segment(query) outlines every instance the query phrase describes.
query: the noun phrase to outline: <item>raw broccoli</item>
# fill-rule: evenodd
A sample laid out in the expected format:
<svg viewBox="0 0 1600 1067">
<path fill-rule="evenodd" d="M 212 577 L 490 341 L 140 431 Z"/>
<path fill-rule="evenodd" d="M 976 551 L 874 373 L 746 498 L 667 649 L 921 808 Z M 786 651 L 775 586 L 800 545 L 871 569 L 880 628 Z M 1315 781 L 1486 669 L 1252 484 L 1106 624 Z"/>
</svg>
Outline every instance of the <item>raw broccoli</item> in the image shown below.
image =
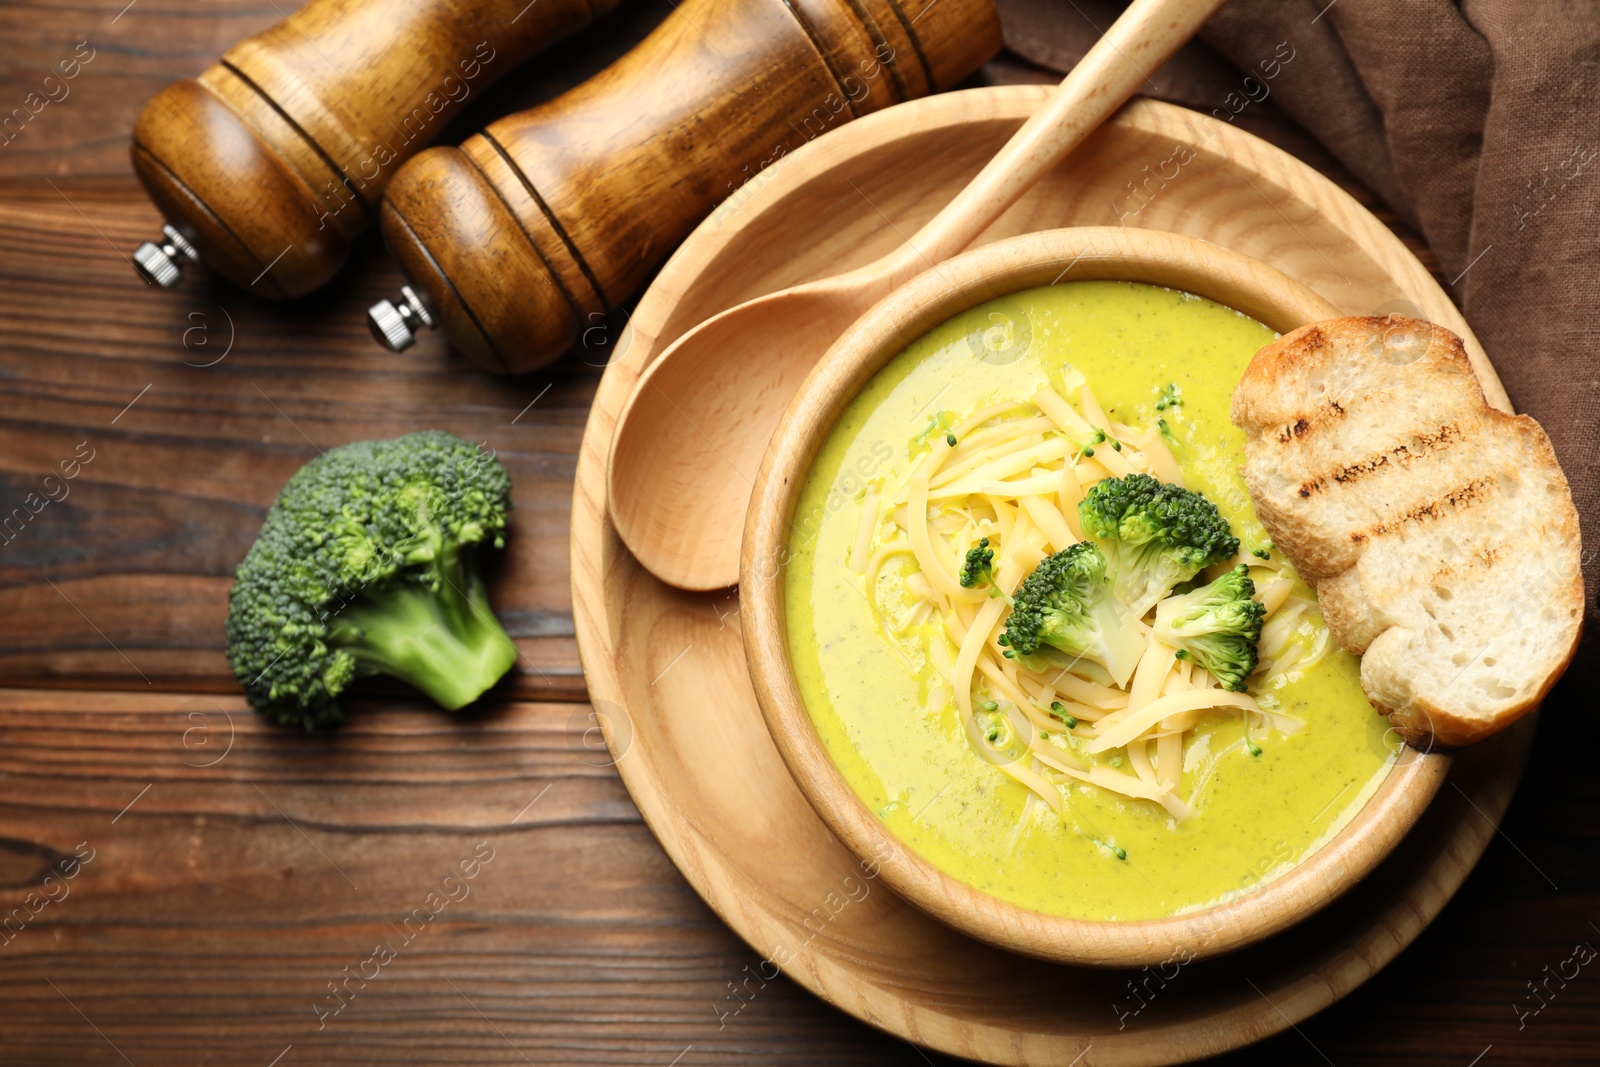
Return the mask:
<svg viewBox="0 0 1600 1067">
<path fill-rule="evenodd" d="M 451 711 L 471 703 L 505 674 L 518 653 L 491 610 L 475 557 L 480 542 L 502 548 L 510 500 L 510 477 L 499 462 L 456 435 L 435 429 L 388 440 L 358 442 L 332 449 L 293 474 L 268 513 L 256 541 L 237 569 L 226 627 L 228 660 L 254 708 L 268 719 L 309 730 L 343 721 L 338 695 L 359 675 L 385 674 L 407 681 Z"/>
<path fill-rule="evenodd" d="M 1241 564 L 1207 585 L 1181 595 L 1170 597 L 1158 603 L 1154 630 L 1158 641 L 1177 649 L 1179 657 L 1191 657 L 1197 665 L 1211 673 L 1225 689 L 1243 693 L 1247 687 L 1247 680 L 1258 664 L 1258 644 L 1266 607 L 1254 598 L 1255 588 L 1246 566 Z"/>
<path fill-rule="evenodd" d="M 1093 485 L 1078 506 L 1084 532 L 1101 543 L 1106 552 L 1117 595 L 1135 617 L 1140 617 L 1178 583 L 1193 577 L 1205 567 L 1235 555 L 1240 544 L 1214 505 L 1202 495 L 1136 472 L 1121 478 L 1107 478 Z"/>
<path fill-rule="evenodd" d="M 1016 590 L 1013 609 L 997 642 L 1007 649 L 1005 655 L 1019 660 L 1031 669 L 1070 666 L 1086 661 L 1101 666 L 1118 686 L 1126 684 L 1146 646 L 1132 616 L 1112 595 L 1103 554 L 1090 542 L 1081 542 L 1045 558 Z"/>
<path fill-rule="evenodd" d="M 982 537 L 976 547 L 968 550 L 959 580 L 963 588 L 972 588 L 992 582 L 993 550 L 987 537 Z"/>
</svg>

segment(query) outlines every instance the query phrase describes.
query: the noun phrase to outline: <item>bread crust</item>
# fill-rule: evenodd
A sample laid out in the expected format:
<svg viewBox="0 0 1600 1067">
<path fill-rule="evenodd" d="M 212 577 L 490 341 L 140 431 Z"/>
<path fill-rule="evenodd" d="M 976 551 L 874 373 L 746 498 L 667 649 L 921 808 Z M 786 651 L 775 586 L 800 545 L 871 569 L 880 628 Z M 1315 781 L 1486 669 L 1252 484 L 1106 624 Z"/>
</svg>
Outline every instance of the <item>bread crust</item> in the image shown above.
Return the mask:
<svg viewBox="0 0 1600 1067">
<path fill-rule="evenodd" d="M 1558 666 L 1547 675 L 1538 691 L 1530 698 L 1509 708 L 1494 720 L 1491 728 L 1486 730 L 1474 720 L 1463 720 L 1444 709 L 1420 700 L 1408 708 L 1387 712 L 1392 728 L 1406 743 L 1424 752 L 1457 749 L 1480 741 L 1508 727 L 1536 709 L 1571 663 L 1581 639 L 1582 625 L 1580 621 L 1577 635 Z"/>
<path fill-rule="evenodd" d="M 1580 639 L 1584 597 L 1578 519 L 1565 478 L 1548 439 L 1535 420 L 1490 408 L 1459 337 L 1439 326 L 1401 316 L 1341 318 L 1304 326 L 1257 352 L 1234 391 L 1231 418 L 1247 433 L 1244 473 L 1258 515 L 1276 544 L 1316 590 L 1330 632 L 1346 650 L 1363 655 L 1362 684 L 1368 698 L 1408 742 L 1420 748 L 1465 746 L 1503 729 L 1535 708 L 1570 663 Z"/>
</svg>

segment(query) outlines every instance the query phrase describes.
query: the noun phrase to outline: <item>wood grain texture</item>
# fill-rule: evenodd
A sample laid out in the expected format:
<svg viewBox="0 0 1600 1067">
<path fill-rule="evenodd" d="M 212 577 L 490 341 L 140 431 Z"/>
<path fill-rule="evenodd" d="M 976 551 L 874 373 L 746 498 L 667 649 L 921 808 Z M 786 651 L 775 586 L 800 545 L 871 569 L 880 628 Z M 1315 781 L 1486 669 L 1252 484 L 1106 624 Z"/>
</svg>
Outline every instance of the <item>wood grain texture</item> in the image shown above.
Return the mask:
<svg viewBox="0 0 1600 1067">
<path fill-rule="evenodd" d="M 212 468 L 257 510 L 277 488 L 272 479 L 315 454 L 248 384 L 253 380 L 321 443 L 441 424 L 516 450 L 519 522 L 542 519 L 525 625 L 570 630 L 565 534 L 575 451 L 599 370 L 570 361 L 524 381 L 475 385 L 436 334 L 398 358 L 373 354 L 360 314 L 401 280 L 369 233 L 344 275 L 288 312 L 195 277 L 178 295 L 148 293 L 118 252 L 160 223 L 128 170 L 127 136 L 140 105 L 164 85 L 202 70 L 235 41 L 284 17 L 273 5 L 239 0 L 141 0 L 113 25 L 126 0 L 72 4 L 0 0 L 0 107 L 14 107 L 86 35 L 101 49 L 63 103 L 47 105 L 0 157 L 0 461 L 8 509 L 88 433 L 136 450 L 116 479 L 92 480 L 102 450 L 62 503 L 52 503 L 0 552 L 0 683 L 78 684 L 77 661 L 100 690 L 0 693 L 0 914 L 24 905 L 50 859 L 84 841 L 101 850 L 72 883 L 72 896 L 45 908 L 0 953 L 0 1065 L 37 1067 L 139 1064 L 393 1063 L 719 1065 L 954 1065 L 847 1017 L 784 976 L 732 999 L 761 958 L 697 897 L 644 825 L 602 753 L 583 747 L 588 707 L 518 704 L 462 726 L 420 706 L 375 699 L 354 710 L 350 739 L 333 746 L 254 728 L 221 662 L 216 596 L 254 527 L 159 468 L 175 461 L 191 479 Z M 1531 774 L 1465 888 L 1405 953 L 1337 1005 L 1220 1063 L 1465 1066 L 1492 1044 L 1478 1066 L 1592 1064 L 1600 1040 L 1600 981 L 1590 966 L 1519 1031 L 1513 1004 L 1537 1007 L 1524 984 L 1559 966 L 1600 919 L 1600 783 L 1593 774 L 1596 720 L 1553 699 L 1542 715 Z M 629 0 L 602 24 L 472 100 L 448 140 L 554 95 L 624 51 L 671 8 L 666 0 Z M 480 832 L 500 849 L 461 908 L 452 905 L 321 1033 L 312 1003 L 432 889 L 431 858 L 456 863 Z M 95 574 L 97 600 L 73 596 L 92 618 L 119 604 L 127 626 L 171 673 L 170 691 L 146 685 L 44 581 Z M 239 739 L 216 768 L 186 767 L 215 757 L 190 734 L 197 698 L 233 711 Z M 541 670 L 577 669 L 570 636 L 518 639 Z M 252 781 L 303 825 L 308 836 L 364 886 L 360 897 L 261 798 Z M 1291 127 L 1258 127 L 1335 176 L 1338 167 Z M 239 326 L 236 348 L 216 368 L 198 369 L 221 349 L 222 306 Z M 183 348 L 193 311 L 209 314 L 208 350 Z M 592 337 L 594 363 L 618 338 L 615 326 Z M 553 781 L 546 797 L 503 834 L 524 803 Z M 161 380 L 113 426 L 109 424 L 156 373 Z M 1142 1017 L 1159 1021 L 1176 1003 L 1157 999 Z M 1467 806 L 1447 785 L 1439 803 Z M 553 389 L 507 428 L 549 382 Z M 580 677 L 561 682 L 579 700 Z"/>
<path fill-rule="evenodd" d="M 499 119 L 457 148 L 432 148 L 401 169 L 386 194 L 381 214 L 384 234 L 415 289 L 423 294 L 455 345 L 482 367 L 502 373 L 525 373 L 556 359 L 591 325 L 628 299 L 692 228 L 748 179 L 824 133 L 887 105 L 955 84 L 1000 48 L 999 27 L 992 0 L 942 0 L 904 21 L 892 4 L 876 18 L 856 0 L 694 0 L 683 5 L 642 44 L 600 75 L 547 104 Z M 886 38 L 884 26 L 906 29 L 898 47 Z"/>
<path fill-rule="evenodd" d="M 3 1064 L 145 1062 L 267 1062 L 293 1044 L 283 1063 L 666 1063 L 718 1022 L 712 1009 L 748 957 L 656 848 L 604 755 L 575 746 L 588 707 L 556 703 L 504 705 L 463 723 L 420 708 L 358 717 L 332 744 L 266 727 L 236 698 L 11 691 L 0 698 L 0 924 L 0 994 L 7 1005 L 0 1055 Z M 774 988 L 717 1059 L 745 1063 L 799 1019 L 836 1027 L 820 1045 L 862 1063 L 864 1050 L 886 1045 L 859 1026 L 839 1026 L 808 996 Z M 28 905 L 52 862 L 75 854 L 88 860 L 48 887 L 54 902 Z M 369 964 L 379 943 L 391 947 L 395 958 Z"/>
<path fill-rule="evenodd" d="M 0 319 L 7 323 L 6 382 L 0 401 L 0 570 L 0 678 L 11 684 L 175 685 L 227 692 L 234 684 L 222 654 L 222 623 L 233 568 L 250 546 L 266 509 L 291 472 L 328 446 L 437 425 L 493 448 L 514 475 L 514 545 L 494 574 L 492 595 L 524 653 L 511 684 L 514 693 L 582 694 L 565 588 L 566 497 L 595 370 L 575 360 L 542 377 L 507 384 L 469 373 L 436 339 L 420 353 L 397 357 L 374 348 L 352 312 L 386 283 L 377 249 L 369 248 L 369 270 L 329 301 L 301 304 L 290 318 L 267 303 L 214 287 L 169 294 L 147 288 L 134 277 L 118 249 L 150 225 L 153 209 L 132 199 L 117 203 L 0 204 L 0 254 L 8 263 L 0 297 Z M 49 492 L 42 479 L 85 443 L 92 453 L 58 502 L 28 504 Z M 50 251 L 75 258 L 67 301 L 47 277 L 62 270 Z M 98 322 L 82 315 L 98 305 Z"/>
<path fill-rule="evenodd" d="M 582 28 L 614 7 L 618 0 L 501 0 L 463 5 L 446 0 L 312 0 L 292 16 L 235 44 L 201 75 L 163 88 L 141 111 L 134 125 L 132 155 L 135 172 L 162 213 L 195 245 L 208 269 L 263 297 L 299 297 L 321 286 L 344 264 L 352 242 L 371 221 L 385 186 L 405 161 L 438 136 L 466 102 L 536 52 Z"/>
</svg>

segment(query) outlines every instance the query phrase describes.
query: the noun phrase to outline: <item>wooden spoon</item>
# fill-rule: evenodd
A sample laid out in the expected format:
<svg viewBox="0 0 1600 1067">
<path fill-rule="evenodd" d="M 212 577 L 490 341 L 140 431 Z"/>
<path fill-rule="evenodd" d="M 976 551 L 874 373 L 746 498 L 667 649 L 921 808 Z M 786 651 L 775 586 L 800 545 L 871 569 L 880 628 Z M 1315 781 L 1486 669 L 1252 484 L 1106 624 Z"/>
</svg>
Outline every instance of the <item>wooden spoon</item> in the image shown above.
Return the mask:
<svg viewBox="0 0 1600 1067">
<path fill-rule="evenodd" d="M 1168 57 L 1192 37 L 1224 0 L 1134 0 L 1050 97 L 952 202 L 895 251 L 859 269 L 763 296 L 718 314 L 676 340 L 642 377 L 618 418 L 608 466 L 608 506 L 619 536 L 644 567 L 669 585 L 691 590 L 715 590 L 737 583 L 742 531 L 755 474 L 782 413 L 811 368 L 858 317 L 901 284 L 959 252 L 1126 101 Z"/>
</svg>

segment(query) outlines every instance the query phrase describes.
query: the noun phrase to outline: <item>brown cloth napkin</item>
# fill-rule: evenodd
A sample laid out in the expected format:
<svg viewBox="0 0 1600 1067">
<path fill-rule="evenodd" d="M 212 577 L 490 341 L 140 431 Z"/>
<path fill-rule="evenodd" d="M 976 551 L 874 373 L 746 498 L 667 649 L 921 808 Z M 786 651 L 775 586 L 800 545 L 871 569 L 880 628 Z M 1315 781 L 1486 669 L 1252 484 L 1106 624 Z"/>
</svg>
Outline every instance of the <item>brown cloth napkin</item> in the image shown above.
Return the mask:
<svg viewBox="0 0 1600 1067">
<path fill-rule="evenodd" d="M 1231 0 L 1207 24 L 1201 38 L 1154 77 L 1156 95 L 1209 110 L 1239 88 L 1240 70 L 1251 74 L 1287 40 L 1296 57 L 1276 70 L 1269 97 L 1427 240 L 1454 297 L 1491 358 L 1517 409 L 1538 419 L 1552 439 L 1582 518 L 1590 646 L 1597 632 L 1600 565 L 1600 0 L 1402 0 Z M 998 0 L 1010 51 L 1055 72 L 1067 70 L 1123 6 L 1108 0 Z M 1238 68 L 1216 79 L 1217 52 Z"/>
</svg>

